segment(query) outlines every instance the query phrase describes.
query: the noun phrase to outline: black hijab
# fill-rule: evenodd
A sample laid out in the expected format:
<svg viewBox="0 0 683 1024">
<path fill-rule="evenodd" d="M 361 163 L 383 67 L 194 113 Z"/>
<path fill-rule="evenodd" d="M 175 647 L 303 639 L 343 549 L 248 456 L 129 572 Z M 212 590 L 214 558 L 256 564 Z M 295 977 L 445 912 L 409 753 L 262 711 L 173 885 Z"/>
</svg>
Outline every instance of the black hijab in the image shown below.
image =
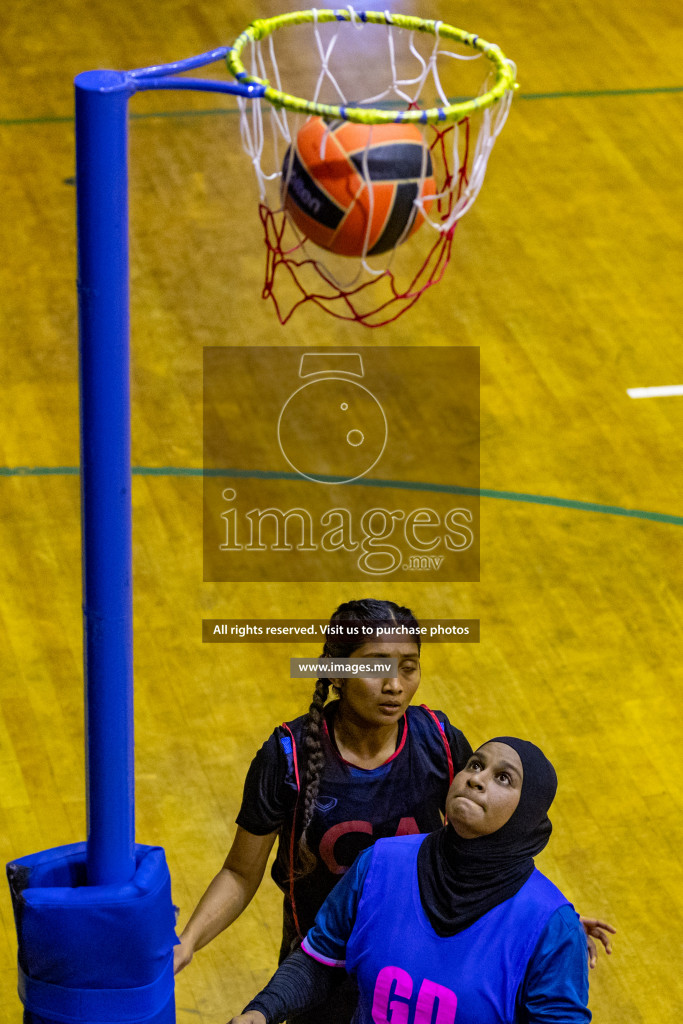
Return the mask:
<svg viewBox="0 0 683 1024">
<path fill-rule="evenodd" d="M 510 819 L 493 834 L 465 840 L 449 825 L 427 836 L 418 852 L 417 868 L 420 898 L 430 923 L 440 937 L 451 936 L 463 930 L 494 907 L 513 896 L 529 878 L 534 868 L 533 857 L 547 845 L 552 828 L 547 812 L 556 793 L 557 781 L 554 769 L 541 750 L 530 742 L 510 737 L 498 737 L 488 741 L 507 744 L 519 754 L 523 768 L 523 779 L 519 802 Z"/>
</svg>

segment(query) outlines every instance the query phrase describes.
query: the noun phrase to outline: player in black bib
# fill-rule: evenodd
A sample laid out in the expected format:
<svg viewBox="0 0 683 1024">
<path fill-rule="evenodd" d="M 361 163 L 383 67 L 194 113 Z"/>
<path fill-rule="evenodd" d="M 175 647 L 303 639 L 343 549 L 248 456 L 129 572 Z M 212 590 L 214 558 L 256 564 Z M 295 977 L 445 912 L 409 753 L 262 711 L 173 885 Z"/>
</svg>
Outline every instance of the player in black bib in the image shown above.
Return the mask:
<svg viewBox="0 0 683 1024">
<path fill-rule="evenodd" d="M 318 791 L 312 801 L 312 814 L 306 830 L 306 848 L 314 858 L 297 849 L 303 826 L 305 806 L 299 775 L 306 738 L 307 715 L 276 729 L 253 760 L 246 780 L 243 803 L 236 824 L 253 835 L 279 833 L 279 847 L 272 874 L 284 894 L 284 921 L 282 957 L 306 934 L 326 896 L 360 852 L 373 844 L 378 838 L 431 831 L 439 827 L 453 763 L 457 767 L 469 755 L 469 746 L 460 731 L 451 726 L 444 714 L 423 707 L 407 707 L 399 719 L 393 752 L 376 767 L 361 767 L 344 757 L 335 735 L 343 709 L 343 699 L 328 704 L 324 710 L 320 741 L 323 764 Z M 292 873 L 292 847 L 295 869 Z"/>
<path fill-rule="evenodd" d="M 279 841 L 272 876 L 284 895 L 281 960 L 303 939 L 326 897 L 361 852 L 383 837 L 429 832 L 440 827 L 449 785 L 472 751 L 468 742 L 443 714 L 421 706 L 409 706 L 420 681 L 420 644 L 417 621 L 409 610 L 387 601 L 359 600 L 340 605 L 329 625 L 346 627 L 347 634 L 360 626 L 367 630 L 362 641 L 328 633 L 322 656 L 333 658 L 389 656 L 399 659 L 396 678 L 318 679 L 308 714 L 276 728 L 252 761 L 246 780 L 235 839 L 222 870 L 212 881 L 182 933 L 174 954 L 176 973 L 189 963 L 193 955 L 233 922 L 249 903 L 260 883 L 275 839 Z M 312 1015 L 297 1019 L 299 1024 L 344 1024 L 350 1020 L 356 1000 L 353 987 L 337 993 L 333 1004 L 317 1008 Z M 397 633 L 373 635 L 374 631 L 396 625 Z M 338 698 L 326 705 L 331 688 Z"/>
</svg>

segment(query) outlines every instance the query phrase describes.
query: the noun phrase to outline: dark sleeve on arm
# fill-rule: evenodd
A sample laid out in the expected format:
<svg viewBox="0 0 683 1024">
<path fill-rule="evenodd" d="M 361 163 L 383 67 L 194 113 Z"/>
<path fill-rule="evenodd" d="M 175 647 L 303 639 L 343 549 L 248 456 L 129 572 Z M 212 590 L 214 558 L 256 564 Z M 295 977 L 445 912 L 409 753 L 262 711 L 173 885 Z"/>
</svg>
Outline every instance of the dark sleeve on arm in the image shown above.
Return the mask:
<svg viewBox="0 0 683 1024">
<path fill-rule="evenodd" d="M 462 732 L 450 723 L 450 722 L 443 712 L 436 712 L 439 719 L 444 725 L 445 736 L 450 748 L 453 762 L 454 773 L 456 774 L 464 767 L 472 752 L 471 746 Z"/>
<path fill-rule="evenodd" d="M 276 730 L 260 748 L 250 765 L 245 782 L 241 807 L 236 820 L 237 825 L 256 836 L 267 835 L 280 828 L 296 796 L 295 791 L 286 786 L 287 760 Z"/>
<path fill-rule="evenodd" d="M 264 1014 L 268 1024 L 277 1024 L 287 1018 L 312 1008 L 326 1001 L 346 976 L 343 966 L 346 953 L 346 944 L 353 928 L 366 874 L 369 868 L 372 849 L 361 854 L 328 896 L 316 917 L 315 924 L 304 939 L 304 946 L 287 957 L 264 990 L 256 996 L 243 1011 L 257 1010 Z"/>
<path fill-rule="evenodd" d="M 328 1000 L 338 986 L 347 977 L 343 969 L 327 966 L 313 959 L 299 949 L 285 959 L 265 989 L 243 1009 L 243 1013 L 253 1010 L 261 1011 L 266 1018 L 268 1024 L 279 1024 L 287 1018 L 312 1008 Z"/>
<path fill-rule="evenodd" d="M 326 965 L 343 968 L 346 958 L 346 946 L 354 926 L 366 876 L 370 866 L 372 855 L 372 848 L 362 852 L 327 897 L 317 915 L 313 926 L 306 935 L 303 944 L 304 951 L 311 957 Z"/>
<path fill-rule="evenodd" d="M 520 1019 L 527 1024 L 588 1024 L 593 1017 L 588 1009 L 588 973 L 586 937 L 577 914 L 569 904 L 557 909 L 550 919 L 538 943 L 530 961 L 521 993 Z"/>
</svg>

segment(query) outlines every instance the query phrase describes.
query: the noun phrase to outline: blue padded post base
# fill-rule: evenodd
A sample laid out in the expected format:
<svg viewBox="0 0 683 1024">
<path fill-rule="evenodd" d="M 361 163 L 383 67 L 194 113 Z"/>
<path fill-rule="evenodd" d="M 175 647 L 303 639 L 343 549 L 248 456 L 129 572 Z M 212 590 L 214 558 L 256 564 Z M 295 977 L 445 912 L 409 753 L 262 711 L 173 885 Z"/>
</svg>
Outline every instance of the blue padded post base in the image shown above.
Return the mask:
<svg viewBox="0 0 683 1024">
<path fill-rule="evenodd" d="M 136 870 L 130 882 L 121 885 L 86 885 L 86 842 L 40 852 L 11 862 L 7 867 L 18 938 L 19 994 L 24 1006 L 24 1024 L 175 1024 L 172 947 L 177 943 L 169 873 L 163 849 L 139 845 L 135 846 Z"/>
</svg>

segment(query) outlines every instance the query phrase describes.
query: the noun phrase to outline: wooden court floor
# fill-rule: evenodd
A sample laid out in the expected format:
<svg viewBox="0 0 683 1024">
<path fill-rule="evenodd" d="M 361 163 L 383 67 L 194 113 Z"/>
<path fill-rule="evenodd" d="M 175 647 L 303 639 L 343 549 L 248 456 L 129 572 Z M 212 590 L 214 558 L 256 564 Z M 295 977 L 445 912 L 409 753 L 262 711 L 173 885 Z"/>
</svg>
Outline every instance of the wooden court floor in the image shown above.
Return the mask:
<svg viewBox="0 0 683 1024">
<path fill-rule="evenodd" d="M 481 619 L 480 645 L 432 645 L 424 651 L 421 699 L 444 710 L 475 744 L 502 731 L 534 739 L 548 752 L 560 775 L 552 842 L 539 863 L 582 912 L 603 916 L 619 927 L 613 955 L 591 977 L 591 1008 L 598 1024 L 673 1024 L 683 1011 L 681 715 L 683 684 L 683 397 L 632 400 L 626 388 L 680 383 L 683 31 L 677 4 L 620 4 L 436 2 L 418 13 L 450 20 L 497 42 L 518 64 L 521 87 L 477 203 L 459 227 L 449 276 L 398 323 L 373 333 L 303 309 L 283 329 L 261 298 L 263 251 L 248 160 L 242 154 L 233 100 L 191 94 L 155 93 L 133 99 L 131 129 L 131 189 L 137 829 L 138 841 L 165 846 L 182 925 L 230 846 L 246 765 L 274 725 L 305 710 L 309 684 L 288 679 L 289 645 L 201 645 L 201 618 L 323 617 L 353 596 L 388 596 L 425 618 L 468 617 Z M 186 57 L 229 42 L 256 16 L 275 13 L 277 4 L 122 0 L 114 5 L 67 0 L 48 9 L 38 0 L 9 0 L 0 37 L 0 146 L 3 196 L 2 341 L 0 348 L 0 650 L 0 852 L 4 860 L 84 838 L 74 163 L 71 83 L 77 72 L 98 67 L 129 68 Z M 482 582 L 462 584 L 202 583 L 202 350 L 207 345 L 480 346 Z M 178 977 L 178 1021 L 223 1024 L 269 979 L 279 942 L 279 896 L 267 879 L 247 913 Z M 0 898 L 0 1023 L 18 1023 L 14 927 L 8 893 Z M 405 432 L 418 422 L 420 409 L 406 409 Z"/>
</svg>

